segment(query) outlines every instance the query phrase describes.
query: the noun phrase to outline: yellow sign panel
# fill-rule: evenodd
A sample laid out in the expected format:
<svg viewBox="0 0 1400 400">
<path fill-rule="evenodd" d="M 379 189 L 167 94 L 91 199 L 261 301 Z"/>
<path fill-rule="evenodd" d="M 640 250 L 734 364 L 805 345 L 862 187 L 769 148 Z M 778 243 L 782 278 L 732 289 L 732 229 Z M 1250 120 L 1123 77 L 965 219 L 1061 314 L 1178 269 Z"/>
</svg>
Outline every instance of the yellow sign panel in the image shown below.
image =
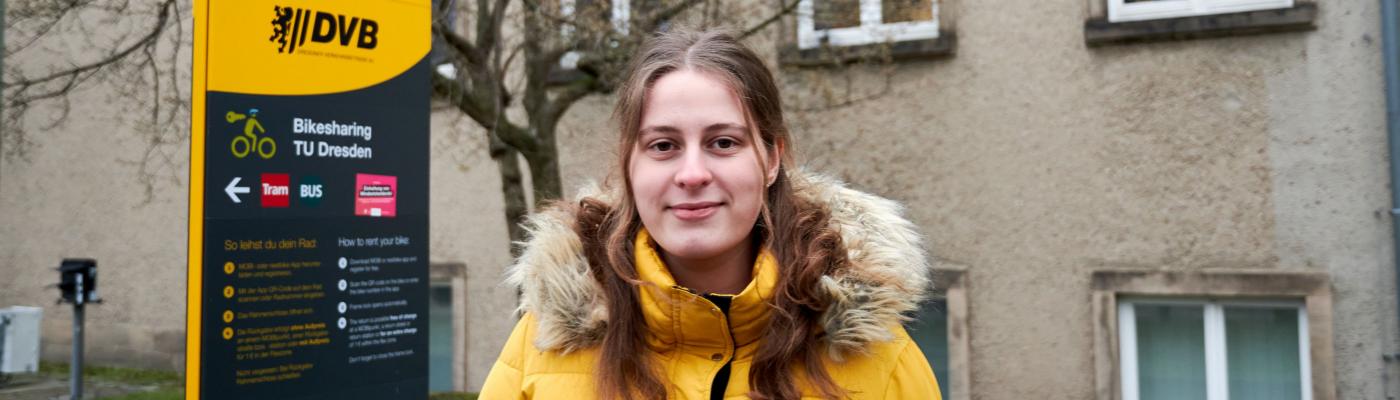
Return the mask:
<svg viewBox="0 0 1400 400">
<path fill-rule="evenodd" d="M 241 0 L 208 2 L 208 85 L 206 90 L 246 94 L 291 95 L 335 93 L 368 87 L 402 74 L 428 54 L 431 46 L 430 33 L 431 4 L 428 0 L 362 1 L 306 1 Z"/>
<path fill-rule="evenodd" d="M 247 294 L 280 286 L 255 280 L 244 285 L 237 263 L 251 263 L 252 257 L 270 257 L 271 250 L 240 253 L 250 255 L 240 258 L 231 251 L 256 242 L 207 236 L 227 233 L 240 215 L 281 215 L 285 219 L 297 213 L 340 212 L 351 218 L 352 209 L 317 208 L 322 186 L 339 190 L 325 196 L 351 196 L 351 179 L 373 174 L 335 175 L 350 166 L 380 175 L 395 175 L 409 184 L 426 175 L 427 164 L 402 167 L 400 158 L 427 160 L 427 60 L 431 45 L 431 0 L 194 0 L 194 12 L 187 298 L 186 399 L 201 399 L 278 397 L 275 389 L 320 390 L 324 377 L 297 382 L 300 376 L 331 374 L 332 363 L 279 363 L 276 374 L 255 376 L 266 369 L 226 371 L 235 360 L 203 358 L 209 349 L 233 349 L 248 360 L 302 354 L 316 361 L 313 351 L 351 346 L 341 332 L 350 324 L 343 309 L 291 306 L 291 300 L 268 311 L 306 320 L 282 326 L 309 337 L 296 340 L 297 351 L 253 351 L 240 347 L 246 328 L 281 329 L 277 326 L 259 326 L 257 318 L 234 318 Z M 399 220 L 422 219 L 402 236 L 426 243 L 426 198 L 405 202 Z M 323 160 L 324 150 L 356 147 L 386 147 L 375 160 Z M 372 376 L 377 370 L 409 370 L 383 360 L 403 352 L 381 352 L 352 359 Z M 325 134 L 348 122 L 353 127 L 376 125 L 393 135 L 340 136 Z M 330 385 L 334 389 L 371 396 L 400 386 L 370 387 Z M 279 185 L 289 189 L 294 182 L 300 195 L 291 204 L 288 193 L 253 189 Z M 384 93 L 402 94 L 390 105 L 373 100 L 388 98 Z M 286 236 L 293 224 L 268 230 Z M 294 132 L 299 121 L 309 128 Z M 426 351 L 419 348 L 415 357 L 426 357 Z M 274 389 L 264 382 L 284 382 Z"/>
</svg>

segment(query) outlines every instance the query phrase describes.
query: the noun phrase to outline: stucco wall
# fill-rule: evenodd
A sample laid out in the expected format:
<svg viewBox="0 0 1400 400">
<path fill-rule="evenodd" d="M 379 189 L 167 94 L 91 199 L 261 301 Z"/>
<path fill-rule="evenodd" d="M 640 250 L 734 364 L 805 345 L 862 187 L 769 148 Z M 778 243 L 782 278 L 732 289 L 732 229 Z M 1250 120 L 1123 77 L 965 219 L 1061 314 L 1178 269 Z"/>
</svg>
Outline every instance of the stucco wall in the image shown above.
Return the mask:
<svg viewBox="0 0 1400 400">
<path fill-rule="evenodd" d="M 503 212 L 504 203 L 500 188 L 500 180 L 494 163 L 486 153 L 487 142 L 485 133 L 468 118 L 449 112 L 435 112 L 433 116 L 433 145 L 430 195 L 431 199 L 430 242 L 431 260 L 435 263 L 458 262 L 467 265 L 467 327 L 467 382 L 469 390 L 478 390 L 514 324 L 515 290 L 501 284 L 505 267 L 509 262 L 509 240 Z"/>
<path fill-rule="evenodd" d="M 99 260 L 99 293 L 107 303 L 88 307 L 86 336 L 89 361 L 171 369 L 183 364 L 186 206 L 187 143 L 176 138 L 176 142 L 158 146 L 174 160 L 151 171 L 141 172 L 139 164 L 149 143 L 136 124 L 121 119 L 119 111 L 108 105 L 101 87 L 78 91 L 69 121 L 54 129 L 39 129 L 53 108 L 38 108 L 26 121 L 35 143 L 22 156 L 6 155 L 0 162 L 0 208 L 7 210 L 0 222 L 0 305 L 45 306 L 42 334 L 43 355 L 47 359 L 66 359 L 70 346 L 71 309 L 66 305 L 54 305 L 58 297 L 56 267 L 63 257 L 90 257 Z M 150 197 L 136 178 L 143 174 L 154 177 Z"/>
</svg>

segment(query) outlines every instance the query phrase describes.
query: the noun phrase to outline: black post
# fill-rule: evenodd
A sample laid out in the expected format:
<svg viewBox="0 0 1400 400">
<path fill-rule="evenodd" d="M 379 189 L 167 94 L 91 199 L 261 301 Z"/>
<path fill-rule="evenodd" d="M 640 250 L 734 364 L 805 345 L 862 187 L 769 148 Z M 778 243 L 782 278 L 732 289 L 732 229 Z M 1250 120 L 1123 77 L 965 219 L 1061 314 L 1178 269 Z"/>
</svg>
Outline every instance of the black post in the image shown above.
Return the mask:
<svg viewBox="0 0 1400 400">
<path fill-rule="evenodd" d="M 61 296 L 60 302 L 70 302 L 73 306 L 72 360 L 70 366 L 70 400 L 82 400 L 82 379 L 84 351 L 84 320 L 85 304 L 90 303 L 100 303 L 101 299 L 97 294 L 96 260 L 87 259 L 64 259 L 58 269 L 60 273 L 60 281 L 58 285 Z"/>
<path fill-rule="evenodd" d="M 72 361 L 70 365 L 70 376 L 71 400 L 81 400 L 83 384 L 82 378 L 84 343 L 84 305 L 80 302 L 75 302 L 73 312 L 74 319 L 73 326 L 73 342 Z"/>
</svg>

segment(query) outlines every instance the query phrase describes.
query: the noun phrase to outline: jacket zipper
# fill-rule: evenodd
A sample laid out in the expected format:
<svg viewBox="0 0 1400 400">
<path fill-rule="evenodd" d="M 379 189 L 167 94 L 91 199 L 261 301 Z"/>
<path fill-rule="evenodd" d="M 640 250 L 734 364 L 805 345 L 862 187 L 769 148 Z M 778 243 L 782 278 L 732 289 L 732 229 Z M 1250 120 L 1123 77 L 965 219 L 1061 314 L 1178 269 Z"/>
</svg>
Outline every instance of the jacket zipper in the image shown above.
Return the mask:
<svg viewBox="0 0 1400 400">
<path fill-rule="evenodd" d="M 716 398 L 716 389 L 720 399 L 725 398 L 728 381 L 734 379 L 733 372 L 733 363 L 737 356 L 737 341 L 734 337 L 732 329 L 730 325 L 730 316 L 728 311 L 732 311 L 734 296 L 726 296 L 730 299 L 728 306 L 722 309 L 707 296 L 701 295 L 696 295 L 704 299 L 712 305 L 714 309 L 720 311 L 721 317 L 721 326 L 727 334 L 729 339 L 727 343 L 727 348 L 729 355 L 725 363 L 711 377 L 712 384 L 710 390 L 712 399 Z M 724 387 L 715 388 L 714 384 L 715 380 L 722 371 L 728 374 Z M 687 290 L 693 293 L 693 290 Z"/>
</svg>

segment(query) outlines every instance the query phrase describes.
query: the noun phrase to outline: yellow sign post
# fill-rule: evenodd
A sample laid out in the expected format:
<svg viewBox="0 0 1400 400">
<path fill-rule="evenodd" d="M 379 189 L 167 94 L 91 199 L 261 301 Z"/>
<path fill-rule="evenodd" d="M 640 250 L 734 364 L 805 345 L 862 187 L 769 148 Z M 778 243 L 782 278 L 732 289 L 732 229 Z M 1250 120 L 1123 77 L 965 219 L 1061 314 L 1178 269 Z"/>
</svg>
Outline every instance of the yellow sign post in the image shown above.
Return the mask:
<svg viewBox="0 0 1400 400">
<path fill-rule="evenodd" d="M 427 278 L 429 51 L 431 45 L 430 0 L 333 1 L 323 0 L 197 0 L 194 4 L 194 38 L 187 301 L 186 399 L 282 398 L 425 398 L 427 394 Z"/>
</svg>

